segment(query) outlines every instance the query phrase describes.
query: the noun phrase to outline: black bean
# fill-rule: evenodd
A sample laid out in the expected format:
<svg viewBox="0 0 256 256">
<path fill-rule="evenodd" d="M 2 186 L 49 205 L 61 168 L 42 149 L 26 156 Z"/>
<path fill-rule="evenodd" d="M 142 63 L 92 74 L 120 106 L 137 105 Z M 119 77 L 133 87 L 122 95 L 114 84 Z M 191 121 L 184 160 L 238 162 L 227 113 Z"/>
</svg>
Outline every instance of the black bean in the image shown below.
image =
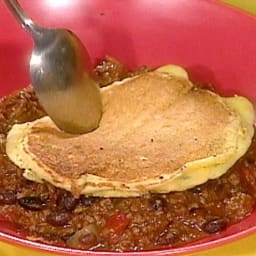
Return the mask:
<svg viewBox="0 0 256 256">
<path fill-rule="evenodd" d="M 69 213 L 65 212 L 54 212 L 50 213 L 50 214 L 46 216 L 46 221 L 53 226 L 63 226 L 65 225 L 70 221 L 71 217 Z"/>
<path fill-rule="evenodd" d="M 167 205 L 167 203 L 165 199 L 161 197 L 152 197 L 150 200 L 150 204 L 152 209 L 155 210 L 163 210 Z"/>
<path fill-rule="evenodd" d="M 227 227 L 227 221 L 225 219 L 219 218 L 221 219 L 214 219 L 207 222 L 202 225 L 202 230 L 207 233 L 211 233 L 210 234 L 219 232 L 223 230 Z"/>
<path fill-rule="evenodd" d="M 64 202 L 65 209 L 68 211 L 71 211 L 75 209 L 78 203 L 78 202 L 79 201 L 72 196 L 68 196 L 70 197 L 65 197 Z"/>
<path fill-rule="evenodd" d="M 79 201 L 78 199 L 74 198 L 75 197 L 71 194 L 62 194 L 58 196 L 57 200 L 57 204 L 58 208 L 67 210 L 68 211 L 73 211 L 76 207 Z"/>
<path fill-rule="evenodd" d="M 12 190 L 6 190 L 2 192 L 0 192 L 0 205 L 5 205 L 5 204 L 9 205 L 14 204 L 16 203 L 17 197 L 16 191 Z"/>
<path fill-rule="evenodd" d="M 192 187 L 191 191 L 196 194 L 201 194 L 202 190 L 202 187 L 201 186 L 197 186 L 193 188 Z"/>
<path fill-rule="evenodd" d="M 99 198 L 93 197 L 81 196 L 80 199 L 80 201 L 83 206 L 89 207 L 93 205 L 98 199 Z"/>
<path fill-rule="evenodd" d="M 46 205 L 44 201 L 39 197 L 33 196 L 26 196 L 28 197 L 23 197 L 18 200 L 18 203 L 24 208 L 29 210 L 36 211 L 42 210 L 45 206 Z"/>
</svg>

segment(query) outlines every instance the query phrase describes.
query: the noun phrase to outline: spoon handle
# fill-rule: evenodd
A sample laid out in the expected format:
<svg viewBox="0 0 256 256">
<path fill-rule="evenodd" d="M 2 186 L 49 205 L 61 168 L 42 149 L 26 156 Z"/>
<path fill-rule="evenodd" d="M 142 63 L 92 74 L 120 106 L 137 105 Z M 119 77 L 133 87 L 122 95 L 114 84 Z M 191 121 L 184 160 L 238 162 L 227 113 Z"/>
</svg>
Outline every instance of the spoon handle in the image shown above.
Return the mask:
<svg viewBox="0 0 256 256">
<path fill-rule="evenodd" d="M 40 27 L 36 24 L 35 24 L 31 18 L 27 16 L 27 15 L 23 9 L 20 5 L 17 0 L 5 0 L 5 2 L 7 6 L 12 13 L 23 28 L 25 30 L 29 33 L 34 37 L 36 37 L 39 32 L 40 34 Z"/>
</svg>

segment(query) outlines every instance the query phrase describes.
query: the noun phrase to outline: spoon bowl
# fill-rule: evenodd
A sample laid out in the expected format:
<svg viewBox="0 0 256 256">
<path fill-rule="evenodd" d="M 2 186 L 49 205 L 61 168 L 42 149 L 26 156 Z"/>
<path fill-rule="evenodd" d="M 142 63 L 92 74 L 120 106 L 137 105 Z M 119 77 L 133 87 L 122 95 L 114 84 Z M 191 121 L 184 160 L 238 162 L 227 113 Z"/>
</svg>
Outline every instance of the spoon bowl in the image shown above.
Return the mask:
<svg viewBox="0 0 256 256">
<path fill-rule="evenodd" d="M 97 84 L 91 76 L 92 67 L 89 55 L 85 47 L 76 35 L 69 30 L 61 29 L 49 29 L 43 28 L 34 23 L 25 13 L 19 4 L 16 0 L 5 0 L 6 4 L 26 31 L 33 37 L 35 45 L 30 60 L 30 75 L 32 83 L 39 101 L 47 113 L 59 128 L 66 132 L 79 134 L 89 132 L 97 128 L 101 119 L 102 111 L 102 103 L 99 88 Z"/>
</svg>

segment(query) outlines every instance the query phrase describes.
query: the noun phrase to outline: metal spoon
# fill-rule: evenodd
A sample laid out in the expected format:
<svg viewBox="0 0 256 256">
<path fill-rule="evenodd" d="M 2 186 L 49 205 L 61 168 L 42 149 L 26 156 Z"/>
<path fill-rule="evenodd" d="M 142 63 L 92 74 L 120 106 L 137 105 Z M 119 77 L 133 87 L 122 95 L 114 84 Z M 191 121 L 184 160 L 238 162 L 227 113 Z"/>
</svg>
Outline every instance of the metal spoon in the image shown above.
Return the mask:
<svg viewBox="0 0 256 256">
<path fill-rule="evenodd" d="M 59 128 L 70 133 L 83 133 L 91 131 L 98 127 L 102 113 L 102 105 L 100 93 L 98 86 L 95 81 L 91 78 L 91 62 L 87 51 L 79 39 L 71 32 L 65 29 L 49 29 L 43 28 L 34 23 L 25 13 L 19 4 L 16 0 L 5 0 L 7 5 L 20 24 L 32 36 L 35 45 L 30 60 L 30 74 L 33 86 L 39 101 L 47 113 Z"/>
</svg>

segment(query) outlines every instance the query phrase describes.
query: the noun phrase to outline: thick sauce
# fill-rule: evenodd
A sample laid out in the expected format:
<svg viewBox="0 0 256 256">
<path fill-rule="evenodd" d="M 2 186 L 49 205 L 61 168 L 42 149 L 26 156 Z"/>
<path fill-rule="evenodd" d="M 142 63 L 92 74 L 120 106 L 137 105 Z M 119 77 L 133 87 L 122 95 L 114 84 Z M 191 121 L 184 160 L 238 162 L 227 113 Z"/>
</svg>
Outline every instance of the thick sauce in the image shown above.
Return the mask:
<svg viewBox="0 0 256 256">
<path fill-rule="evenodd" d="M 95 198 L 83 196 L 77 199 L 67 192 L 56 188 L 47 183 L 39 184 L 28 181 L 22 176 L 22 170 L 11 163 L 5 152 L 6 134 L 14 123 L 20 123 L 33 120 L 44 115 L 44 111 L 40 107 L 32 89 L 29 87 L 21 91 L 15 93 L 0 100 L 0 216 L 8 220 L 30 238 L 40 240 L 46 243 L 83 249 L 118 251 L 135 251 L 178 246 L 224 230 L 228 226 L 241 220 L 247 216 L 253 211 L 256 200 L 256 139 L 254 139 L 251 147 L 246 155 L 241 159 L 223 176 L 187 191 L 159 195 L 151 194 L 140 198 L 114 199 Z M 101 63 L 95 70 L 95 76 L 100 82 L 103 87 L 115 80 L 136 74 L 128 72 L 127 68 L 110 58 Z M 145 72 L 147 68 L 142 68 L 137 72 Z"/>
</svg>

